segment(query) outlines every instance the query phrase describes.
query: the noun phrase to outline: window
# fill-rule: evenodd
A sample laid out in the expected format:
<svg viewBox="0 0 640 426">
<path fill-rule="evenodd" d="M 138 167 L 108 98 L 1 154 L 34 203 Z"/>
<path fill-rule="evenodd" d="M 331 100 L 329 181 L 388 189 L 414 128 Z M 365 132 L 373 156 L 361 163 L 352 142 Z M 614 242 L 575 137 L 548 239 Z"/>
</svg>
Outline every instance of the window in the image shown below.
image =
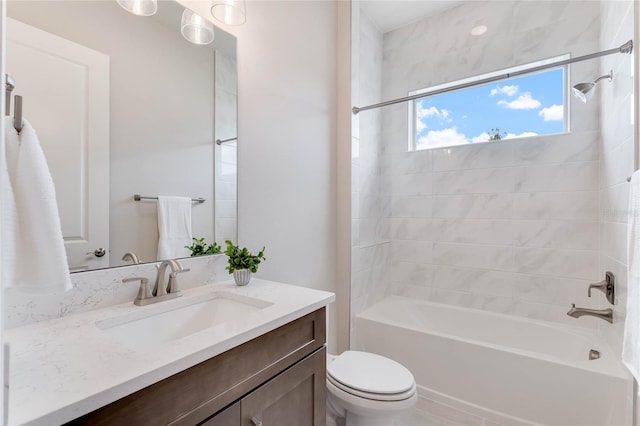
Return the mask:
<svg viewBox="0 0 640 426">
<path fill-rule="evenodd" d="M 566 82 L 566 67 L 561 66 L 542 71 L 483 85 L 418 99 L 410 103 L 409 111 L 411 123 L 410 142 L 410 150 L 418 150 L 478 143 L 508 139 L 568 132 Z M 568 59 L 568 55 L 499 71 L 412 92 L 409 95 L 418 94 L 480 80 L 532 67 Z"/>
</svg>

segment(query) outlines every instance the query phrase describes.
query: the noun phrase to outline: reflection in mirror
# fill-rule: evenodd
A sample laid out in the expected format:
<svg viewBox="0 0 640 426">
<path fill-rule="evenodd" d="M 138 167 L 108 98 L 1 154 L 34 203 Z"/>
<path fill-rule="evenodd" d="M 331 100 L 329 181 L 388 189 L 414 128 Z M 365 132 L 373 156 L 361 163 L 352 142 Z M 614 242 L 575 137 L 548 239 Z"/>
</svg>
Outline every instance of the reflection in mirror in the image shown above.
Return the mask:
<svg viewBox="0 0 640 426">
<path fill-rule="evenodd" d="M 150 17 L 133 16 L 113 1 L 54 1 L 8 1 L 7 6 L 7 71 L 15 80 L 14 94 L 23 96 L 23 112 L 37 132 L 54 179 L 66 250 L 72 272 L 133 263 L 136 257 L 142 262 L 156 261 L 158 247 L 157 200 L 134 200 L 134 193 L 144 197 L 175 196 L 206 199 L 204 203 L 191 203 L 192 236 L 221 244 L 226 239 L 236 240 L 236 146 L 237 112 L 236 44 L 233 36 L 215 27 L 214 43 L 196 46 L 181 35 L 181 19 L 184 8 L 172 1 L 160 1 L 157 14 Z M 218 145 L 216 139 L 229 141 Z"/>
</svg>

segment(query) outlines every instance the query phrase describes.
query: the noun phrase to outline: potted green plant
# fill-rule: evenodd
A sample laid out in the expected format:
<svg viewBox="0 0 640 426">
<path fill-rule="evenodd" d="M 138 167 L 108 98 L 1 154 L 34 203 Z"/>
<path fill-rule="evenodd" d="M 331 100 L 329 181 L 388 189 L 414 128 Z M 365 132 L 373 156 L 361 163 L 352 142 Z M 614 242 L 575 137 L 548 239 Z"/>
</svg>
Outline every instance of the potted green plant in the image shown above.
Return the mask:
<svg viewBox="0 0 640 426">
<path fill-rule="evenodd" d="M 228 265 L 225 269 L 231 274 L 233 274 L 236 285 L 241 286 L 247 285 L 250 281 L 253 273 L 257 272 L 259 263 L 267 258 L 264 257 L 265 246 L 255 255 L 249 252 L 247 248 L 239 248 L 239 246 L 233 244 L 230 240 L 225 241 L 226 247 L 225 253 L 228 257 Z"/>
<path fill-rule="evenodd" d="M 191 251 L 190 256 L 194 257 L 195 256 L 218 254 L 222 253 L 221 246 L 214 242 L 210 246 L 206 243 L 204 238 L 192 238 L 193 242 L 192 246 L 185 246 L 185 248 Z"/>
</svg>

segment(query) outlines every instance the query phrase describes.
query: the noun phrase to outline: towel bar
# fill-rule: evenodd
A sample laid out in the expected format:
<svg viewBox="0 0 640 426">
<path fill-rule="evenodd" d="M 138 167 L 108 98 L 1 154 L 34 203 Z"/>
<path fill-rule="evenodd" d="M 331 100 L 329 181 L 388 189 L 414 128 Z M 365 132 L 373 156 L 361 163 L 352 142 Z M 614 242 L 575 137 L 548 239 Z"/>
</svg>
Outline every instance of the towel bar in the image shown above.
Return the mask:
<svg viewBox="0 0 640 426">
<path fill-rule="evenodd" d="M 154 197 L 142 196 L 138 194 L 134 194 L 134 200 L 136 201 L 140 201 L 145 199 L 148 200 L 158 200 L 158 197 Z M 205 203 L 206 199 L 199 197 L 201 198 L 192 198 L 191 200 L 196 203 L 200 204 Z"/>
</svg>

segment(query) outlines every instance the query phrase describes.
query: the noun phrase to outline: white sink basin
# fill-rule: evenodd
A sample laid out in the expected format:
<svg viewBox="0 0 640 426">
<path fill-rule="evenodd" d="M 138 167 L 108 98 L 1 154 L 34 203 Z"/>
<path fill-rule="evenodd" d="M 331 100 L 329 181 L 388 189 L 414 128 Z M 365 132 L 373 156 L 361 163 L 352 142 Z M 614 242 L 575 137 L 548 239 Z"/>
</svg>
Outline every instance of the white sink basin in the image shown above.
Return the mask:
<svg viewBox="0 0 640 426">
<path fill-rule="evenodd" d="M 242 318 L 252 313 L 271 305 L 271 303 L 257 299 L 223 292 L 216 292 L 205 298 L 185 299 L 180 298 L 142 307 L 138 311 L 95 322 L 96 326 L 108 337 L 132 349 L 140 351 L 149 349 L 168 342 L 179 339 L 217 325 Z"/>
</svg>

